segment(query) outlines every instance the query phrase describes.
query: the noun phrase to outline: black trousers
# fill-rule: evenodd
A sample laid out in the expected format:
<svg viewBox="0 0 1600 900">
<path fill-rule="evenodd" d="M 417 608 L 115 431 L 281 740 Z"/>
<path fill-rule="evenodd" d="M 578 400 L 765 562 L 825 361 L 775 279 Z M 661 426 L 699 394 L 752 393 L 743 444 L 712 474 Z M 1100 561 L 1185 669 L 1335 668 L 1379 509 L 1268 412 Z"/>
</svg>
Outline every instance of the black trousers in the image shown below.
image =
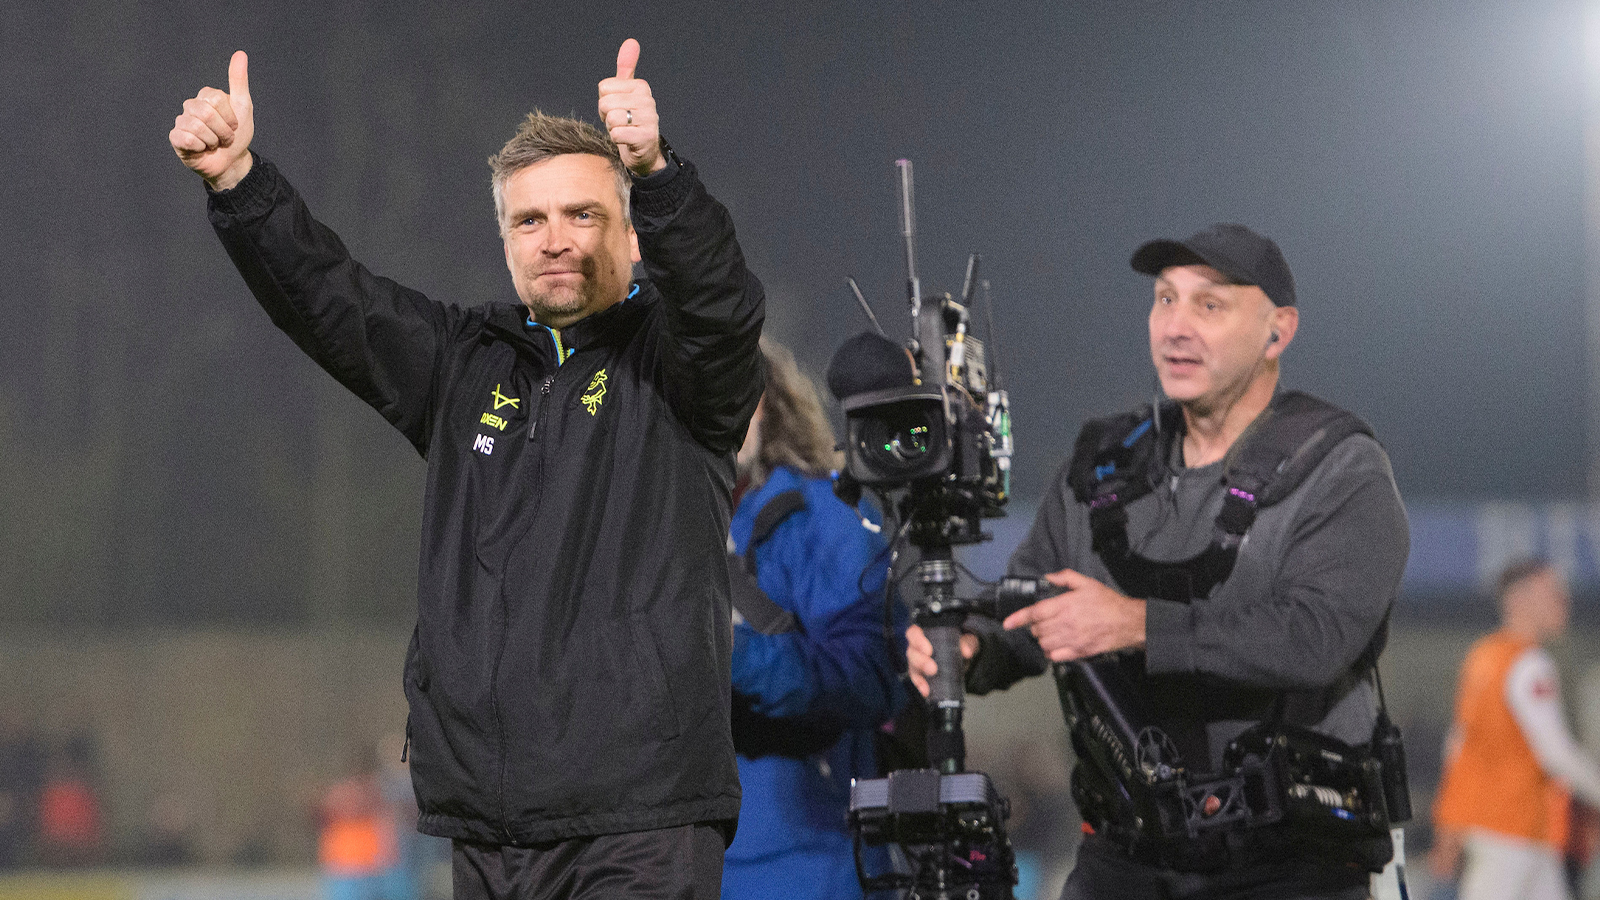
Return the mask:
<svg viewBox="0 0 1600 900">
<path fill-rule="evenodd" d="M 453 843 L 453 893 L 455 900 L 648 900 L 719 900 L 726 840 L 723 828 L 713 824 L 696 824 L 656 830 L 571 839 L 522 847 L 481 844 L 458 840 Z"/>
<path fill-rule="evenodd" d="M 1369 873 L 1357 867 L 1310 864 L 1304 857 L 1211 872 L 1183 872 L 1140 863 L 1106 840 L 1091 834 L 1080 846 L 1076 864 L 1063 889 L 1060 900 L 1366 900 L 1369 896 Z"/>
</svg>

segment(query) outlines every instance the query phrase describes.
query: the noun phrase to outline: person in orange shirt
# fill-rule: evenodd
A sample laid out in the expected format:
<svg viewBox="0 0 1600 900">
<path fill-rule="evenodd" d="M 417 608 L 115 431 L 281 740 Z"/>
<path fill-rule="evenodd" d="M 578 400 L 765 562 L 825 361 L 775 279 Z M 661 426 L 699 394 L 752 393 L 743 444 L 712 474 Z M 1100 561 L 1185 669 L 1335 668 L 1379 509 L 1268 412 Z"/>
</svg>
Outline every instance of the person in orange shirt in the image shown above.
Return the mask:
<svg viewBox="0 0 1600 900">
<path fill-rule="evenodd" d="M 363 755 L 358 761 L 355 774 L 329 787 L 318 806 L 321 823 L 319 842 L 319 858 L 326 900 L 402 900 L 396 881 L 400 863 L 399 840 L 393 816 L 382 792 L 376 760 Z"/>
<path fill-rule="evenodd" d="M 83 750 L 64 749 L 56 752 L 51 760 L 37 800 L 37 813 L 39 852 L 42 861 L 49 866 L 83 866 L 100 862 L 104 854 L 104 816 L 99 796 L 89 774 L 89 764 L 82 759 Z"/>
<path fill-rule="evenodd" d="M 1429 864 L 1436 877 L 1448 881 L 1461 869 L 1459 900 L 1566 900 L 1570 897 L 1560 857 L 1566 836 L 1565 793 L 1568 789 L 1589 804 L 1600 803 L 1600 766 L 1580 749 L 1565 723 L 1555 662 L 1541 644 L 1564 633 L 1571 601 L 1565 579 L 1546 562 L 1531 558 L 1506 567 L 1497 586 L 1503 627 L 1474 644 L 1463 664 L 1443 779 L 1433 812 L 1436 837 Z"/>
</svg>

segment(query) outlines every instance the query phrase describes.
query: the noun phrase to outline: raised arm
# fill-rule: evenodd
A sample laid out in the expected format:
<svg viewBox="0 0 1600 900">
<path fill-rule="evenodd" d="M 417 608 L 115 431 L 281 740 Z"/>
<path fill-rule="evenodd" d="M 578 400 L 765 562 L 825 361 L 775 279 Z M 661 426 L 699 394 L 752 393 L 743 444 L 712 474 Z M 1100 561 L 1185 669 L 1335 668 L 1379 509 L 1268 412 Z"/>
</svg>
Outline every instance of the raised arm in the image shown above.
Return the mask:
<svg viewBox="0 0 1600 900">
<path fill-rule="evenodd" d="M 254 130 L 246 54 L 240 50 L 231 57 L 228 93 L 208 86 L 186 102 L 168 138 L 180 161 L 203 178 L 208 186 L 210 219 L 222 243 L 250 289 L 275 324 L 323 368 L 379 412 L 426 454 L 433 381 L 443 337 L 461 314 L 369 271 L 352 259 L 337 235 L 312 216 L 305 203 L 276 167 L 254 155 L 250 147 Z"/>
<path fill-rule="evenodd" d="M 728 211 L 705 191 L 692 164 L 682 163 L 663 151 L 656 103 L 648 83 L 634 76 L 639 54 L 638 42 L 628 39 L 619 51 L 616 76 L 600 82 L 599 110 L 628 168 L 634 173 L 631 210 L 646 273 L 664 298 L 660 350 L 667 397 L 681 419 L 700 442 L 718 452 L 736 450 L 763 389 L 758 343 L 764 316 L 764 288 L 745 264 Z"/>
</svg>

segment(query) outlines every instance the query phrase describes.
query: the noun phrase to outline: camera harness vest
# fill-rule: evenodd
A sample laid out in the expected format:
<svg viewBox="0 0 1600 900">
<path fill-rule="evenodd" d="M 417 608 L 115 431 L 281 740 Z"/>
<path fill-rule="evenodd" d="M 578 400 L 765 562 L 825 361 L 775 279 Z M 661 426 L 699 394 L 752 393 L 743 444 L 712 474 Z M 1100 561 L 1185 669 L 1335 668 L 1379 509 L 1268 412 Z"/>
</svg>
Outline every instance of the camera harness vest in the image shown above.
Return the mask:
<svg viewBox="0 0 1600 900">
<path fill-rule="evenodd" d="M 1134 551 L 1128 535 L 1127 505 L 1153 492 L 1163 479 L 1173 440 L 1180 436 L 1181 410 L 1176 402 L 1087 423 L 1078 437 L 1067 477 L 1077 501 L 1088 506 L 1093 549 L 1122 591 L 1132 596 L 1186 603 L 1206 597 L 1228 577 L 1258 513 L 1290 496 L 1338 443 L 1354 435 L 1374 435 L 1369 426 L 1355 415 L 1301 392 L 1282 392 L 1250 426 L 1224 458 L 1223 486 L 1226 493 L 1210 544 L 1193 558 L 1172 562 L 1152 560 Z M 1195 842 L 1206 822 L 1209 788 L 1190 786 L 1186 800 L 1181 785 L 1152 786 L 1118 764 L 1104 765 L 1105 760 L 1126 760 L 1130 747 L 1117 748 L 1103 720 L 1087 714 L 1074 727 L 1074 741 L 1086 763 L 1120 787 L 1112 792 L 1139 802 L 1085 810 L 1085 819 L 1131 848 L 1156 840 L 1158 858 L 1169 861 L 1205 847 Z M 1365 748 L 1348 748 L 1352 766 L 1364 767 L 1365 794 L 1380 793 L 1388 814 L 1371 824 L 1379 831 L 1408 818 L 1403 757 L 1383 760 L 1382 787 Z M 1099 698 L 1085 698 L 1082 710 L 1101 709 L 1110 720 L 1123 720 L 1114 697 L 1106 694 L 1097 659 L 1069 664 L 1076 690 L 1099 691 Z M 1217 817 L 1216 826 L 1267 824 L 1283 819 L 1292 802 L 1275 797 L 1255 809 Z M 1284 704 L 1281 696 L 1269 720 L 1251 733 L 1268 737 L 1266 745 L 1290 746 L 1304 730 L 1282 724 Z M 1379 712 L 1371 749 L 1380 756 L 1400 755 L 1398 732 L 1388 720 L 1378 684 Z M 1388 619 L 1354 665 L 1351 672 L 1372 672 L 1376 683 L 1376 662 Z M 1311 778 L 1285 769 L 1274 792 L 1294 791 L 1296 778 L 1308 786 Z M 1265 783 L 1258 766 L 1245 780 L 1254 785 Z M 1157 806 L 1170 808 L 1171 814 L 1152 815 Z M 1083 753 L 1098 742 L 1100 753 Z"/>
<path fill-rule="evenodd" d="M 1133 552 L 1128 538 L 1126 505 L 1152 492 L 1160 482 L 1170 444 L 1163 436 L 1175 434 L 1182 417 L 1177 403 L 1162 404 L 1156 414 L 1140 412 L 1088 422 L 1077 440 L 1068 478 L 1076 499 L 1089 507 L 1093 549 L 1126 594 L 1185 603 L 1208 594 L 1231 574 L 1240 547 L 1259 510 L 1271 506 L 1291 494 L 1338 443 L 1355 434 L 1373 435 L 1370 426 L 1352 414 L 1301 392 L 1285 392 L 1249 427 L 1225 458 L 1223 483 L 1227 492 L 1211 544 L 1194 558 L 1176 562 L 1156 562 Z"/>
</svg>

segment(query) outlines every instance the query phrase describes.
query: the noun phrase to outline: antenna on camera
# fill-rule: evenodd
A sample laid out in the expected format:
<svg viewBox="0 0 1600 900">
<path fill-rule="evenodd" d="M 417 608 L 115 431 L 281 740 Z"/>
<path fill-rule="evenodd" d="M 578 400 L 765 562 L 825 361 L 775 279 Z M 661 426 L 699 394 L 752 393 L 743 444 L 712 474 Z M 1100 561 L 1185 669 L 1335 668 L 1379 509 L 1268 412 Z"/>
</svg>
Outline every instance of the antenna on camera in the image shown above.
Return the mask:
<svg viewBox="0 0 1600 900">
<path fill-rule="evenodd" d="M 963 283 L 961 298 L 962 305 L 970 309 L 975 280 L 981 258 L 978 253 L 972 253 L 969 257 Z"/>
<path fill-rule="evenodd" d="M 917 365 L 917 384 L 935 384 L 945 380 L 946 358 L 942 308 L 924 310 L 920 281 L 916 271 L 913 171 L 910 159 L 901 159 L 896 161 L 900 177 L 901 201 L 901 230 L 905 242 L 907 273 L 907 287 L 912 319 L 912 339 L 908 346 Z"/>
<path fill-rule="evenodd" d="M 919 280 L 916 272 L 914 243 L 915 239 L 913 177 L 912 162 L 908 159 L 896 160 L 896 165 L 899 170 L 901 193 L 901 231 L 905 243 L 907 271 L 908 275 L 907 288 L 913 322 L 919 321 L 922 299 Z"/>
<path fill-rule="evenodd" d="M 986 322 L 986 363 L 988 370 L 993 375 L 994 389 L 1004 391 L 1003 375 L 999 362 L 998 344 L 994 323 L 992 295 L 990 289 L 990 282 L 985 278 L 981 283 Z"/>
<path fill-rule="evenodd" d="M 872 325 L 879 335 L 887 337 L 886 333 L 882 327 L 865 297 L 853 277 L 847 277 L 847 284 Z"/>
</svg>

